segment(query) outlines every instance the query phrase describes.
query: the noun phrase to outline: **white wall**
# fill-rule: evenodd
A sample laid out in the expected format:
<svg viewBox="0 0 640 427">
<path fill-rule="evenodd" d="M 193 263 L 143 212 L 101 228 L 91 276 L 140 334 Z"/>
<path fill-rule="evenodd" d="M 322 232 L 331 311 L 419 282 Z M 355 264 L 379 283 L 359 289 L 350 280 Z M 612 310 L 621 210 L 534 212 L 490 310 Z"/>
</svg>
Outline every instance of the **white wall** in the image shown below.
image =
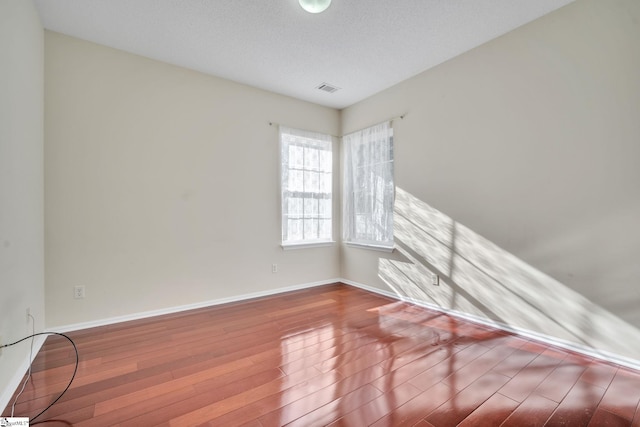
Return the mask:
<svg viewBox="0 0 640 427">
<path fill-rule="evenodd" d="M 280 248 L 278 128 L 270 122 L 337 135 L 339 124 L 339 111 L 281 96 L 51 32 L 45 32 L 46 132 L 46 289 L 47 325 L 51 327 L 83 323 L 333 279 L 340 274 L 339 246 L 286 251 Z M 86 286 L 86 299 L 72 299 L 74 285 Z M 278 264 L 278 274 L 271 273 L 272 262 Z"/>
<path fill-rule="evenodd" d="M 27 322 L 26 311 L 29 307 L 35 319 L 35 330 L 42 330 L 44 323 L 44 280 L 43 155 L 43 29 L 32 1 L 0 0 L 0 334 L 3 344 L 16 341 L 30 334 L 33 325 Z M 0 410 L 4 408 L 25 369 L 29 354 L 29 341 L 22 344 L 4 349 L 0 361 Z"/>
<path fill-rule="evenodd" d="M 397 185 L 405 197 L 400 209 L 397 236 L 414 262 L 381 261 L 380 254 L 345 247 L 342 274 L 347 279 L 388 290 L 389 283 L 419 299 L 637 359 L 640 322 L 640 222 L 640 43 L 640 2 L 633 0 L 600 1 L 581 0 L 342 111 L 343 133 L 405 113 L 407 118 L 395 122 Z M 449 283 L 420 290 L 410 274 L 416 263 L 441 272 Z M 445 228 L 428 232 L 431 219 Z"/>
</svg>

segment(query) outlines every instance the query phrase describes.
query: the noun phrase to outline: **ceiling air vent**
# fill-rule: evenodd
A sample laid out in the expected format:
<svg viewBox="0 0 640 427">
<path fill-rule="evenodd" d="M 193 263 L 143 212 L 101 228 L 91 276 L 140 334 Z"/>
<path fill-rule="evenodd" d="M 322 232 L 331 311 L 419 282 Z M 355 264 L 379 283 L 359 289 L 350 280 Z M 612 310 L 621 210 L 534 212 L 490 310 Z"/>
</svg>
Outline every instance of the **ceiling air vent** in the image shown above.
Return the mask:
<svg viewBox="0 0 640 427">
<path fill-rule="evenodd" d="M 340 88 L 325 82 L 316 87 L 319 90 L 329 93 L 333 93 L 340 89 Z"/>
</svg>

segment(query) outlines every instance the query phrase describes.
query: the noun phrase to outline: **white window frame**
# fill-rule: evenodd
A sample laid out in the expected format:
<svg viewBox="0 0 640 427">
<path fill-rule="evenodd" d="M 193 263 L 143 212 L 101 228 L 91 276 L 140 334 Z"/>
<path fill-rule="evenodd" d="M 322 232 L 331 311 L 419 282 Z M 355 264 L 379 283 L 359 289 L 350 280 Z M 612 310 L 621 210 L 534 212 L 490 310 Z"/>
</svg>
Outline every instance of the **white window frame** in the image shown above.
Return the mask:
<svg viewBox="0 0 640 427">
<path fill-rule="evenodd" d="M 279 126 L 281 162 L 281 247 L 287 249 L 327 246 L 333 244 L 333 170 L 332 139 L 330 135 Z"/>
<path fill-rule="evenodd" d="M 343 136 L 343 147 L 344 172 L 343 181 L 343 240 L 347 245 L 392 252 L 394 246 L 393 231 L 393 208 L 395 193 L 393 170 L 393 129 L 390 121 Z"/>
</svg>

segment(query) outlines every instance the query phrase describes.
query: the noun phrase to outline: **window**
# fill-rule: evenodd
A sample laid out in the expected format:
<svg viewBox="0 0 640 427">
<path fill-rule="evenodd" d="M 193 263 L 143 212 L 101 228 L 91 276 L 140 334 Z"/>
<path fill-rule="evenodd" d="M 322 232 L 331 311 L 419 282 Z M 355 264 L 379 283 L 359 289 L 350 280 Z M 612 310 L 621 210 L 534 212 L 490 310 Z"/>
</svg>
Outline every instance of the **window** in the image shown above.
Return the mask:
<svg viewBox="0 0 640 427">
<path fill-rule="evenodd" d="M 388 249 L 393 248 L 393 215 L 394 193 L 393 164 L 393 130 L 389 121 L 348 135 L 343 137 L 344 157 L 344 167 L 343 236 L 346 243 Z"/>
<path fill-rule="evenodd" d="M 282 243 L 283 247 L 321 244 L 331 242 L 332 236 L 332 136 L 288 128 L 280 126 L 281 154 L 282 229 Z"/>
</svg>

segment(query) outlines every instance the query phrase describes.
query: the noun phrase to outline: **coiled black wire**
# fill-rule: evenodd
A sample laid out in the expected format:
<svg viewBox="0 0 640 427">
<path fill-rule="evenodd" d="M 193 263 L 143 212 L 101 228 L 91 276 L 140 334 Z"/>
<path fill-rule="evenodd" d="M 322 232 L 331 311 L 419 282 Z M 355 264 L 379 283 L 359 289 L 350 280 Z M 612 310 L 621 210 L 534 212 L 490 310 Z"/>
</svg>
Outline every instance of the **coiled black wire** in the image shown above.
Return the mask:
<svg viewBox="0 0 640 427">
<path fill-rule="evenodd" d="M 64 334 L 56 332 L 39 332 L 41 333 L 36 333 L 23 338 L 15 342 L 1 346 L 2 347 L 9 347 L 20 343 L 21 342 L 34 337 L 44 335 L 55 335 L 63 337 L 67 339 L 72 345 L 74 349 L 76 357 L 76 362 L 75 367 L 73 373 L 69 382 L 65 388 L 59 396 L 54 400 L 44 409 L 34 417 L 30 418 L 30 421 L 34 421 L 55 404 L 67 391 L 70 387 L 76 375 L 78 369 L 79 361 L 79 356 L 76 344 L 71 338 Z M 30 361 L 31 366 L 32 361 Z"/>
</svg>

